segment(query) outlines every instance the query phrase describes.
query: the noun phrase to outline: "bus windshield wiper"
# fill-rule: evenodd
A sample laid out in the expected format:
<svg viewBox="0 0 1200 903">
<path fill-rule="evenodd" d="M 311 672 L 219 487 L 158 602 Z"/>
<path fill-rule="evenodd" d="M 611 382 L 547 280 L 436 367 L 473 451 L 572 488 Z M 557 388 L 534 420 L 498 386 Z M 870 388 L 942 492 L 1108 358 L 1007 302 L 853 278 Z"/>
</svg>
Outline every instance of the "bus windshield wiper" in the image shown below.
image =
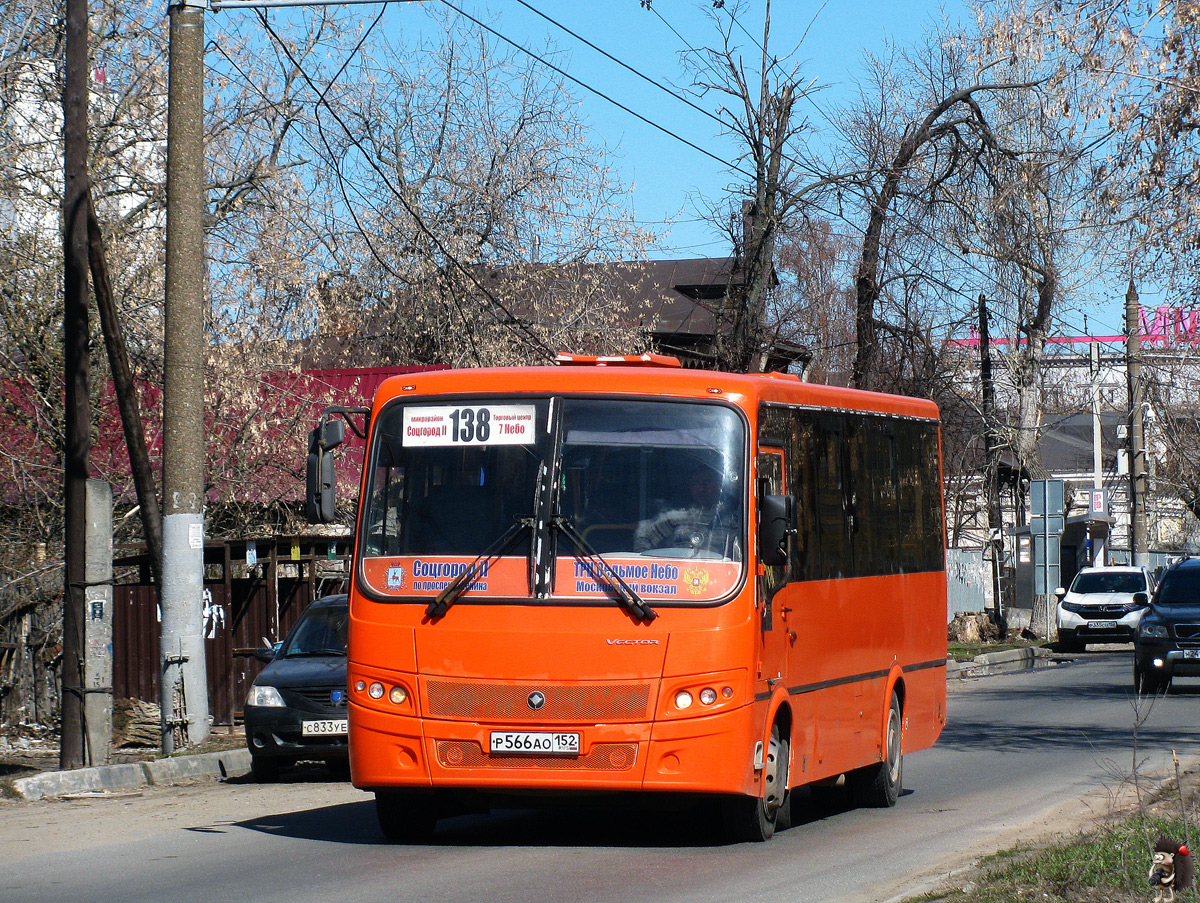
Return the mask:
<svg viewBox="0 0 1200 903">
<path fill-rule="evenodd" d="M 473 560 L 466 569 L 451 581 L 426 608 L 426 615 L 432 619 L 440 618 L 448 609 L 469 587 L 485 566 L 511 549 L 525 529 L 532 528 L 534 519 L 530 517 L 523 517 L 516 520 L 496 541 Z"/>
<path fill-rule="evenodd" d="M 348 654 L 345 648 L 339 649 L 328 648 L 324 649 L 303 650 L 288 652 L 282 658 L 314 657 L 344 657 Z"/>
<path fill-rule="evenodd" d="M 636 619 L 649 623 L 657 617 L 657 613 L 620 575 L 565 517 L 556 514 L 552 519 L 552 524 L 571 540 L 576 547 L 579 557 L 585 561 L 592 575 L 608 583 L 621 603 Z"/>
</svg>

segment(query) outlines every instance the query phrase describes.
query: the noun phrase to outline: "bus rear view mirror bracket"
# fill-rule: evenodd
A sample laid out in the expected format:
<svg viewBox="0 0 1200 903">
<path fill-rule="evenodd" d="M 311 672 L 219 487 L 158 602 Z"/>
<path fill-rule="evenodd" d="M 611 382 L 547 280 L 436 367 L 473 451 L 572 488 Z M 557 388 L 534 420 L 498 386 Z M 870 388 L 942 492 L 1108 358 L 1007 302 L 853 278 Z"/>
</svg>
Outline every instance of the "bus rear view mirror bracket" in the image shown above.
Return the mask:
<svg viewBox="0 0 1200 903">
<path fill-rule="evenodd" d="M 769 495 L 762 497 L 760 505 L 760 554 L 763 564 L 769 567 L 784 567 L 788 561 L 787 537 L 796 533 L 797 523 L 794 497 L 789 495 Z"/>
<path fill-rule="evenodd" d="M 356 435 L 364 438 L 364 433 L 357 428 L 350 417 L 357 414 L 369 415 L 369 408 L 355 407 L 331 406 L 322 413 L 317 425 L 309 434 L 309 445 L 306 466 L 306 514 L 309 524 L 327 524 L 335 521 L 336 477 L 332 451 L 345 441 L 347 422 Z"/>
</svg>

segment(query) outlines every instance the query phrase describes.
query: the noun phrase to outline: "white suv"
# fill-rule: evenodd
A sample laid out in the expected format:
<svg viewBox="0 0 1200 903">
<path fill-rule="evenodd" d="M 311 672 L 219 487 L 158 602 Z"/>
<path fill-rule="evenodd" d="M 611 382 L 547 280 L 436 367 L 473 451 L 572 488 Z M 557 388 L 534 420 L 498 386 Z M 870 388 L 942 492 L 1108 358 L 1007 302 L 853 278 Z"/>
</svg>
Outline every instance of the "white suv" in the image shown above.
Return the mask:
<svg viewBox="0 0 1200 903">
<path fill-rule="evenodd" d="M 1146 605 L 1144 601 L 1134 601 L 1134 593 L 1152 594 L 1154 582 L 1145 568 L 1130 566 L 1100 567 L 1085 567 L 1079 571 L 1069 589 L 1057 588 L 1054 593 L 1058 597 L 1057 616 L 1059 646 L 1064 651 L 1081 651 L 1088 642 L 1132 642 Z"/>
</svg>

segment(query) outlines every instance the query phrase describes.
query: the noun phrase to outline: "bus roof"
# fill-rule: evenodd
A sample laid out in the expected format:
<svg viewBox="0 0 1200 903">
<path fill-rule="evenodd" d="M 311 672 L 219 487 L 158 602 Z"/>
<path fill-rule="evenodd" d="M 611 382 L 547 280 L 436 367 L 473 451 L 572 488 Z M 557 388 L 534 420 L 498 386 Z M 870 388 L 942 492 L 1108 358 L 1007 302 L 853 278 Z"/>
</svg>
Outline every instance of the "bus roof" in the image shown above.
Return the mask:
<svg viewBox="0 0 1200 903">
<path fill-rule="evenodd" d="M 938 418 L 938 407 L 930 400 L 802 382 L 797 375 L 776 373 L 739 374 L 682 368 L 671 358 L 652 360 L 658 356 L 641 356 L 629 365 L 613 357 L 587 359 L 575 358 L 554 366 L 452 369 L 402 375 L 383 381 L 375 397 L 375 410 L 393 398 L 409 396 L 559 394 L 564 393 L 607 394 L 688 399 L 724 399 L 748 409 L 766 402 L 826 408 L 877 412 L 901 416 L 931 419 Z"/>
</svg>

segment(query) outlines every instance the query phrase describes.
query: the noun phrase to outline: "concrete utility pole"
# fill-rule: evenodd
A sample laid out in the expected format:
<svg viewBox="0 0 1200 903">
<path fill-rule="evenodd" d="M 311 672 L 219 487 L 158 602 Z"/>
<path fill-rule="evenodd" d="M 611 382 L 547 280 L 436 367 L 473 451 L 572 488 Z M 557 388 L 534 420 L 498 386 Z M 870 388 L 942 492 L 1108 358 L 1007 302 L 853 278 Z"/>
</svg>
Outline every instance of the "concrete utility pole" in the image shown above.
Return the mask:
<svg viewBox="0 0 1200 903">
<path fill-rule="evenodd" d="M 164 370 L 163 557 L 161 598 L 160 670 L 162 713 L 162 746 L 164 753 L 202 741 L 210 731 L 203 621 L 204 472 L 204 416 L 203 377 L 206 344 L 204 336 L 205 278 L 203 214 L 205 207 L 204 97 L 204 4 L 184 0 L 169 7 L 168 152 Z"/>
<path fill-rule="evenodd" d="M 64 369 L 65 385 L 64 480 L 64 587 L 60 766 L 66 769 L 84 766 L 83 699 L 83 629 L 86 575 L 86 490 L 90 441 L 89 356 L 86 207 L 87 187 L 88 41 L 88 0 L 66 0 L 66 39 L 63 105 L 64 153 L 64 188 L 62 206 L 64 269 Z"/>
<path fill-rule="evenodd" d="M 1144 446 L 1144 395 L 1141 374 L 1141 356 L 1138 296 L 1131 278 L 1125 300 L 1128 396 L 1130 406 L 1129 459 L 1131 527 L 1130 532 L 1132 564 L 1149 567 L 1147 510 L 1146 506 L 1147 474 Z"/>
</svg>

